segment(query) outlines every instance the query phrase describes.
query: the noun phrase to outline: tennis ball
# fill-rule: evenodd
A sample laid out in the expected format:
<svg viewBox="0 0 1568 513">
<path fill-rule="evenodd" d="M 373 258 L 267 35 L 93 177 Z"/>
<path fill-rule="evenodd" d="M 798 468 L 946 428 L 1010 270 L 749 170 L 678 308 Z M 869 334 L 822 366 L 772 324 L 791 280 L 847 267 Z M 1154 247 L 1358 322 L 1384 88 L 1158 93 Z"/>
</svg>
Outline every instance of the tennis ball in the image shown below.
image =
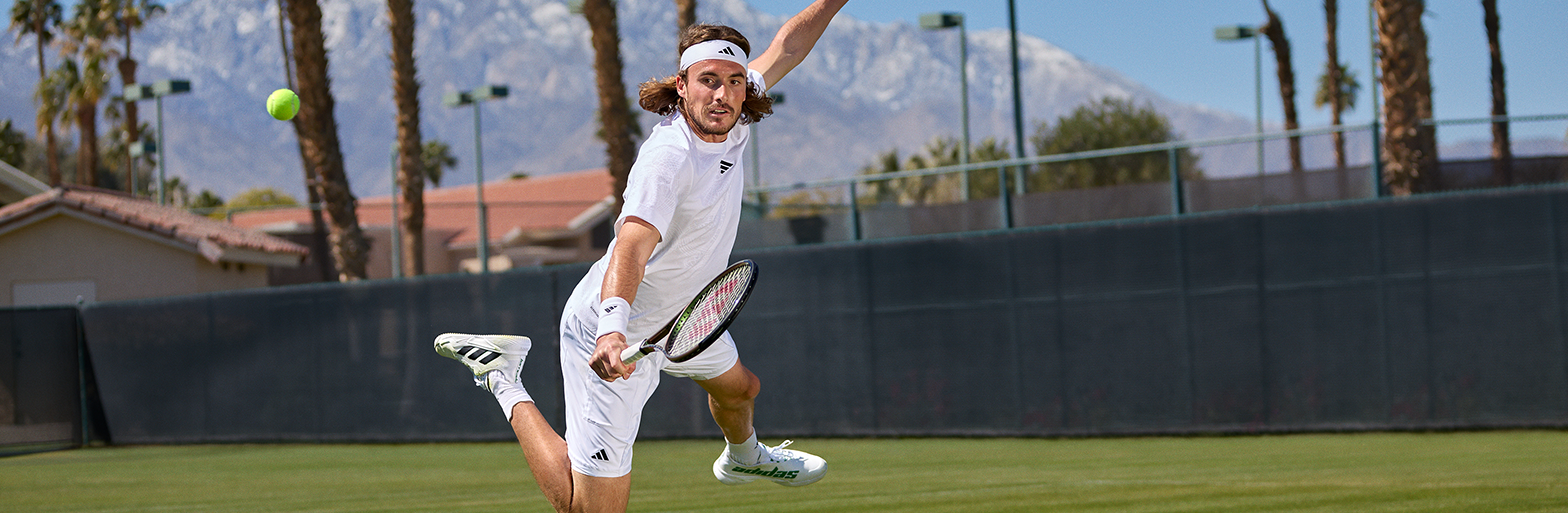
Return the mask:
<svg viewBox="0 0 1568 513">
<path fill-rule="evenodd" d="M 294 92 L 288 89 L 278 89 L 268 97 L 266 105 L 268 113 L 276 119 L 286 121 L 292 119 L 299 109 L 299 98 Z"/>
</svg>

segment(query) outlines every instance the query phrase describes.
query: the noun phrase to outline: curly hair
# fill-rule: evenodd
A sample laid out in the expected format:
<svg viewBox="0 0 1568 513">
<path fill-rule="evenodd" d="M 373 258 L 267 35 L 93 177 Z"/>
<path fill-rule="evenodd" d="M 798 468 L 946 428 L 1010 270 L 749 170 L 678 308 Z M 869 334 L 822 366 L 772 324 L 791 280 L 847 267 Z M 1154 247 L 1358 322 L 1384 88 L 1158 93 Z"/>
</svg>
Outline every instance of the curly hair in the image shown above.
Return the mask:
<svg viewBox="0 0 1568 513">
<path fill-rule="evenodd" d="M 663 78 L 653 78 L 639 85 L 639 106 L 645 110 L 665 117 L 677 111 L 681 101 L 676 85 L 677 79 L 686 80 L 686 70 L 681 70 L 675 75 Z M 689 47 L 702 42 L 713 40 L 724 40 L 735 44 L 750 56 L 751 51 L 748 40 L 737 30 L 728 26 L 712 24 L 695 24 L 683 31 L 679 42 L 677 55 L 681 54 Z M 748 124 L 761 120 L 773 113 L 772 108 L 773 100 L 756 86 L 750 86 L 740 106 L 740 123 Z"/>
</svg>

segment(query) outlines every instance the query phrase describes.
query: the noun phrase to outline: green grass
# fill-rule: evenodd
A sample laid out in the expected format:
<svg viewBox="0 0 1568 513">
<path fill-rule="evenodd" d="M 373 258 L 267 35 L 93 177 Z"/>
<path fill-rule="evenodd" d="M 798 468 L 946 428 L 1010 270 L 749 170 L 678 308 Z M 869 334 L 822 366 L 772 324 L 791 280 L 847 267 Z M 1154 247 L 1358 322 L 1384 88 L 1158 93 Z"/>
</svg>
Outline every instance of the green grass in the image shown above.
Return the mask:
<svg viewBox="0 0 1568 513">
<path fill-rule="evenodd" d="M 1326 512 L 1421 511 L 1568 511 L 1568 432 L 1511 432 L 1042 440 L 1028 439 L 850 439 L 798 440 L 795 447 L 827 457 L 832 472 L 821 482 L 798 490 L 760 482 L 731 488 L 714 481 L 709 466 L 721 447 L 717 441 L 639 442 L 633 476 L 632 511 L 1118 511 L 1319 511 Z M 0 510 L 15 511 L 548 511 L 548 506 L 533 483 L 519 450 L 514 444 L 420 444 L 412 445 L 222 445 L 95 448 L 0 458 Z"/>
</svg>

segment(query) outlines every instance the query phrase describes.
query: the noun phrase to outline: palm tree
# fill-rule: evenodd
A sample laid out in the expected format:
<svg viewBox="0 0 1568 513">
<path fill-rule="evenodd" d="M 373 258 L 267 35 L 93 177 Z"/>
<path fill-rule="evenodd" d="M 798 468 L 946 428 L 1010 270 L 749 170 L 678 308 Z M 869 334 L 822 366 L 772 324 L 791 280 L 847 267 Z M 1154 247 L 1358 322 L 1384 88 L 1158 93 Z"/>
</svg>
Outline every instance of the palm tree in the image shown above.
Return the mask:
<svg viewBox="0 0 1568 513">
<path fill-rule="evenodd" d="M 297 91 L 301 99 L 295 123 L 305 169 L 324 206 L 329 222 L 331 251 L 341 281 L 357 281 L 365 278 L 369 247 L 357 220 L 356 202 L 347 180 L 333 111 L 335 103 L 331 94 L 324 34 L 322 30 L 320 5 L 317 0 L 290 0 L 287 4 L 287 12 L 292 28 L 293 57 L 296 65 Z"/>
<path fill-rule="evenodd" d="M 1277 65 L 1277 74 L 1284 112 L 1286 130 L 1294 130 L 1299 127 L 1295 102 L 1294 75 L 1291 57 L 1290 45 L 1281 20 L 1270 7 L 1267 0 L 1262 0 L 1268 19 L 1259 30 L 1268 37 L 1275 54 Z M 1298 182 L 1303 169 L 1300 140 L 1299 136 L 1291 136 L 1289 140 L 1289 154 L 1292 173 L 1298 175 Z"/>
<path fill-rule="evenodd" d="M 622 63 L 619 51 L 619 34 L 614 2 L 610 0 L 584 0 L 582 10 L 591 30 L 591 40 L 595 53 L 594 65 L 596 72 L 599 97 L 599 110 L 607 154 L 607 167 L 614 180 L 614 195 L 616 203 L 612 214 L 618 217 L 629 173 L 637 151 L 631 136 L 636 128 L 622 76 Z"/>
<path fill-rule="evenodd" d="M 426 178 L 433 185 L 439 188 L 445 170 L 456 168 L 458 160 L 452 153 L 449 144 L 439 140 L 429 140 L 424 142 L 421 158 L 421 166 Z"/>
<path fill-rule="evenodd" d="M 696 23 L 696 16 L 697 0 L 675 0 L 675 4 L 677 9 L 677 38 L 687 28 Z"/>
<path fill-rule="evenodd" d="M 1373 0 L 1377 18 L 1378 43 L 1384 102 L 1383 113 L 1386 123 L 1381 157 L 1385 163 L 1384 182 L 1391 194 L 1400 195 L 1432 191 L 1438 188 L 1439 165 L 1434 127 L 1422 123 L 1432 116 L 1432 92 L 1427 40 L 1421 18 L 1424 13 L 1424 2 L 1420 0 Z"/>
<path fill-rule="evenodd" d="M 403 272 L 404 276 L 416 276 L 424 273 L 423 231 L 425 215 L 423 197 L 425 174 L 422 170 L 422 147 L 419 111 L 419 85 L 414 54 L 415 22 L 412 0 L 388 0 L 393 90 L 397 113 L 398 174 L 394 190 L 399 197 L 394 200 L 402 203 L 398 228 L 405 232 L 402 238 Z"/>
<path fill-rule="evenodd" d="M 1504 66 L 1502 61 L 1499 34 L 1500 28 L 1496 0 L 1481 0 L 1484 12 L 1484 22 L 1487 33 L 1491 63 L 1492 106 L 1491 114 L 1494 118 L 1507 116 L 1507 109 Z M 1493 180 L 1495 185 L 1503 186 L 1512 184 L 1512 157 L 1508 122 L 1494 121 L 1492 125 L 1493 142 L 1492 151 Z"/>
<path fill-rule="evenodd" d="M 314 185 L 315 181 L 310 167 L 304 167 L 304 179 L 312 225 L 310 245 L 311 255 L 319 255 L 315 260 L 321 281 L 331 281 L 334 277 L 334 265 L 331 259 L 323 257 L 330 252 L 327 236 L 328 229 L 319 205 L 322 204 L 318 190 Z M 279 14 L 279 41 L 285 75 L 285 83 L 289 89 L 296 90 L 292 54 L 289 43 L 288 30 L 288 9 L 286 0 L 276 0 Z M 306 151 L 303 142 L 296 138 L 296 143 L 303 158 Z M 298 129 L 299 118 L 296 116 L 291 122 Z"/>
<path fill-rule="evenodd" d="M 51 43 L 54 36 L 52 29 L 61 23 L 62 9 L 59 3 L 52 0 L 21 0 L 13 3 L 11 14 L 10 29 L 18 31 L 18 45 L 23 36 L 34 34 L 39 76 L 39 85 L 35 96 L 43 98 L 43 84 L 46 80 L 48 73 L 45 62 L 44 47 Z M 57 146 L 53 127 L 54 115 L 45 115 L 44 105 L 40 104 L 40 110 L 36 117 L 36 129 L 45 141 L 47 167 L 49 180 L 52 186 L 58 186 L 62 183 L 57 154 Z"/>
<path fill-rule="evenodd" d="M 104 44 L 112 35 L 112 26 L 106 18 L 102 1 L 86 0 L 77 4 L 72 18 L 60 26 L 65 37 L 61 51 L 67 58 L 67 63 L 73 64 L 74 77 L 66 106 L 71 111 L 78 128 L 77 181 L 85 186 L 97 187 L 98 151 L 97 109 L 108 87 L 108 75 L 103 65 L 113 57 L 113 51 Z M 69 59 L 73 56 L 81 60 L 78 66 Z"/>
<path fill-rule="evenodd" d="M 103 0 L 115 34 L 124 37 L 123 53 L 117 63 L 123 86 L 136 83 L 136 72 L 138 64 L 133 55 L 133 33 L 142 29 L 147 20 L 166 12 L 166 8 L 155 0 Z M 140 141 L 140 125 L 138 115 L 138 107 L 136 102 L 124 102 L 123 121 L 125 140 L 134 143 Z M 127 153 L 125 157 L 125 167 L 127 174 L 135 172 L 134 158 Z M 128 191 L 132 180 L 126 180 L 126 186 Z"/>
<path fill-rule="evenodd" d="M 67 105 L 72 84 L 76 81 L 77 70 L 75 61 L 65 61 L 46 75 L 38 84 L 33 97 L 38 104 L 37 125 L 40 131 L 47 131 L 47 141 L 54 141 L 55 122 L 63 117 L 66 121 L 62 130 L 69 134 L 70 120 Z M 51 165 L 50 172 L 51 185 L 58 187 L 64 183 L 63 176 L 58 164 L 61 155 L 57 147 L 48 147 L 48 159 Z"/>
<path fill-rule="evenodd" d="M 1326 17 L 1325 32 L 1327 59 L 1324 69 L 1324 74 L 1319 81 L 1319 87 L 1314 99 L 1315 106 L 1320 108 L 1326 105 L 1330 107 L 1333 127 L 1339 127 L 1342 123 L 1342 112 L 1346 110 L 1345 97 L 1341 87 L 1346 67 L 1339 61 L 1337 41 L 1337 0 L 1324 0 L 1324 8 Z M 1333 138 L 1335 153 L 1336 169 L 1343 170 L 1346 166 L 1344 150 L 1344 133 L 1335 131 Z"/>
<path fill-rule="evenodd" d="M 1346 64 L 1339 61 L 1337 39 L 1337 0 L 1324 0 L 1324 8 L 1326 16 L 1326 40 L 1327 58 L 1323 74 L 1319 76 L 1317 92 L 1314 96 L 1314 106 L 1318 108 L 1330 107 L 1333 126 L 1338 127 L 1342 125 L 1342 112 L 1353 110 L 1360 86 Z M 1341 199 L 1350 195 L 1348 177 L 1345 173 L 1346 163 L 1344 132 L 1336 132 L 1332 134 L 1335 157 L 1336 180 Z"/>
</svg>

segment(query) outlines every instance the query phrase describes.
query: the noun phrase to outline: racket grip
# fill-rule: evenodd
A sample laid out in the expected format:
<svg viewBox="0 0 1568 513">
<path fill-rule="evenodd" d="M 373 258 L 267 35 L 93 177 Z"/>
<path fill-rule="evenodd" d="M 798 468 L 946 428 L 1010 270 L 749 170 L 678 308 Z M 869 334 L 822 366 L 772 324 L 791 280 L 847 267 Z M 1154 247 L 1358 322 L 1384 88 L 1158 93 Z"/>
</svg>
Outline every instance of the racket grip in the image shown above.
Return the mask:
<svg viewBox="0 0 1568 513">
<path fill-rule="evenodd" d="M 642 352 L 642 345 L 634 345 L 626 348 L 621 354 L 621 359 L 624 365 L 629 365 L 643 358 L 648 353 Z"/>
</svg>

